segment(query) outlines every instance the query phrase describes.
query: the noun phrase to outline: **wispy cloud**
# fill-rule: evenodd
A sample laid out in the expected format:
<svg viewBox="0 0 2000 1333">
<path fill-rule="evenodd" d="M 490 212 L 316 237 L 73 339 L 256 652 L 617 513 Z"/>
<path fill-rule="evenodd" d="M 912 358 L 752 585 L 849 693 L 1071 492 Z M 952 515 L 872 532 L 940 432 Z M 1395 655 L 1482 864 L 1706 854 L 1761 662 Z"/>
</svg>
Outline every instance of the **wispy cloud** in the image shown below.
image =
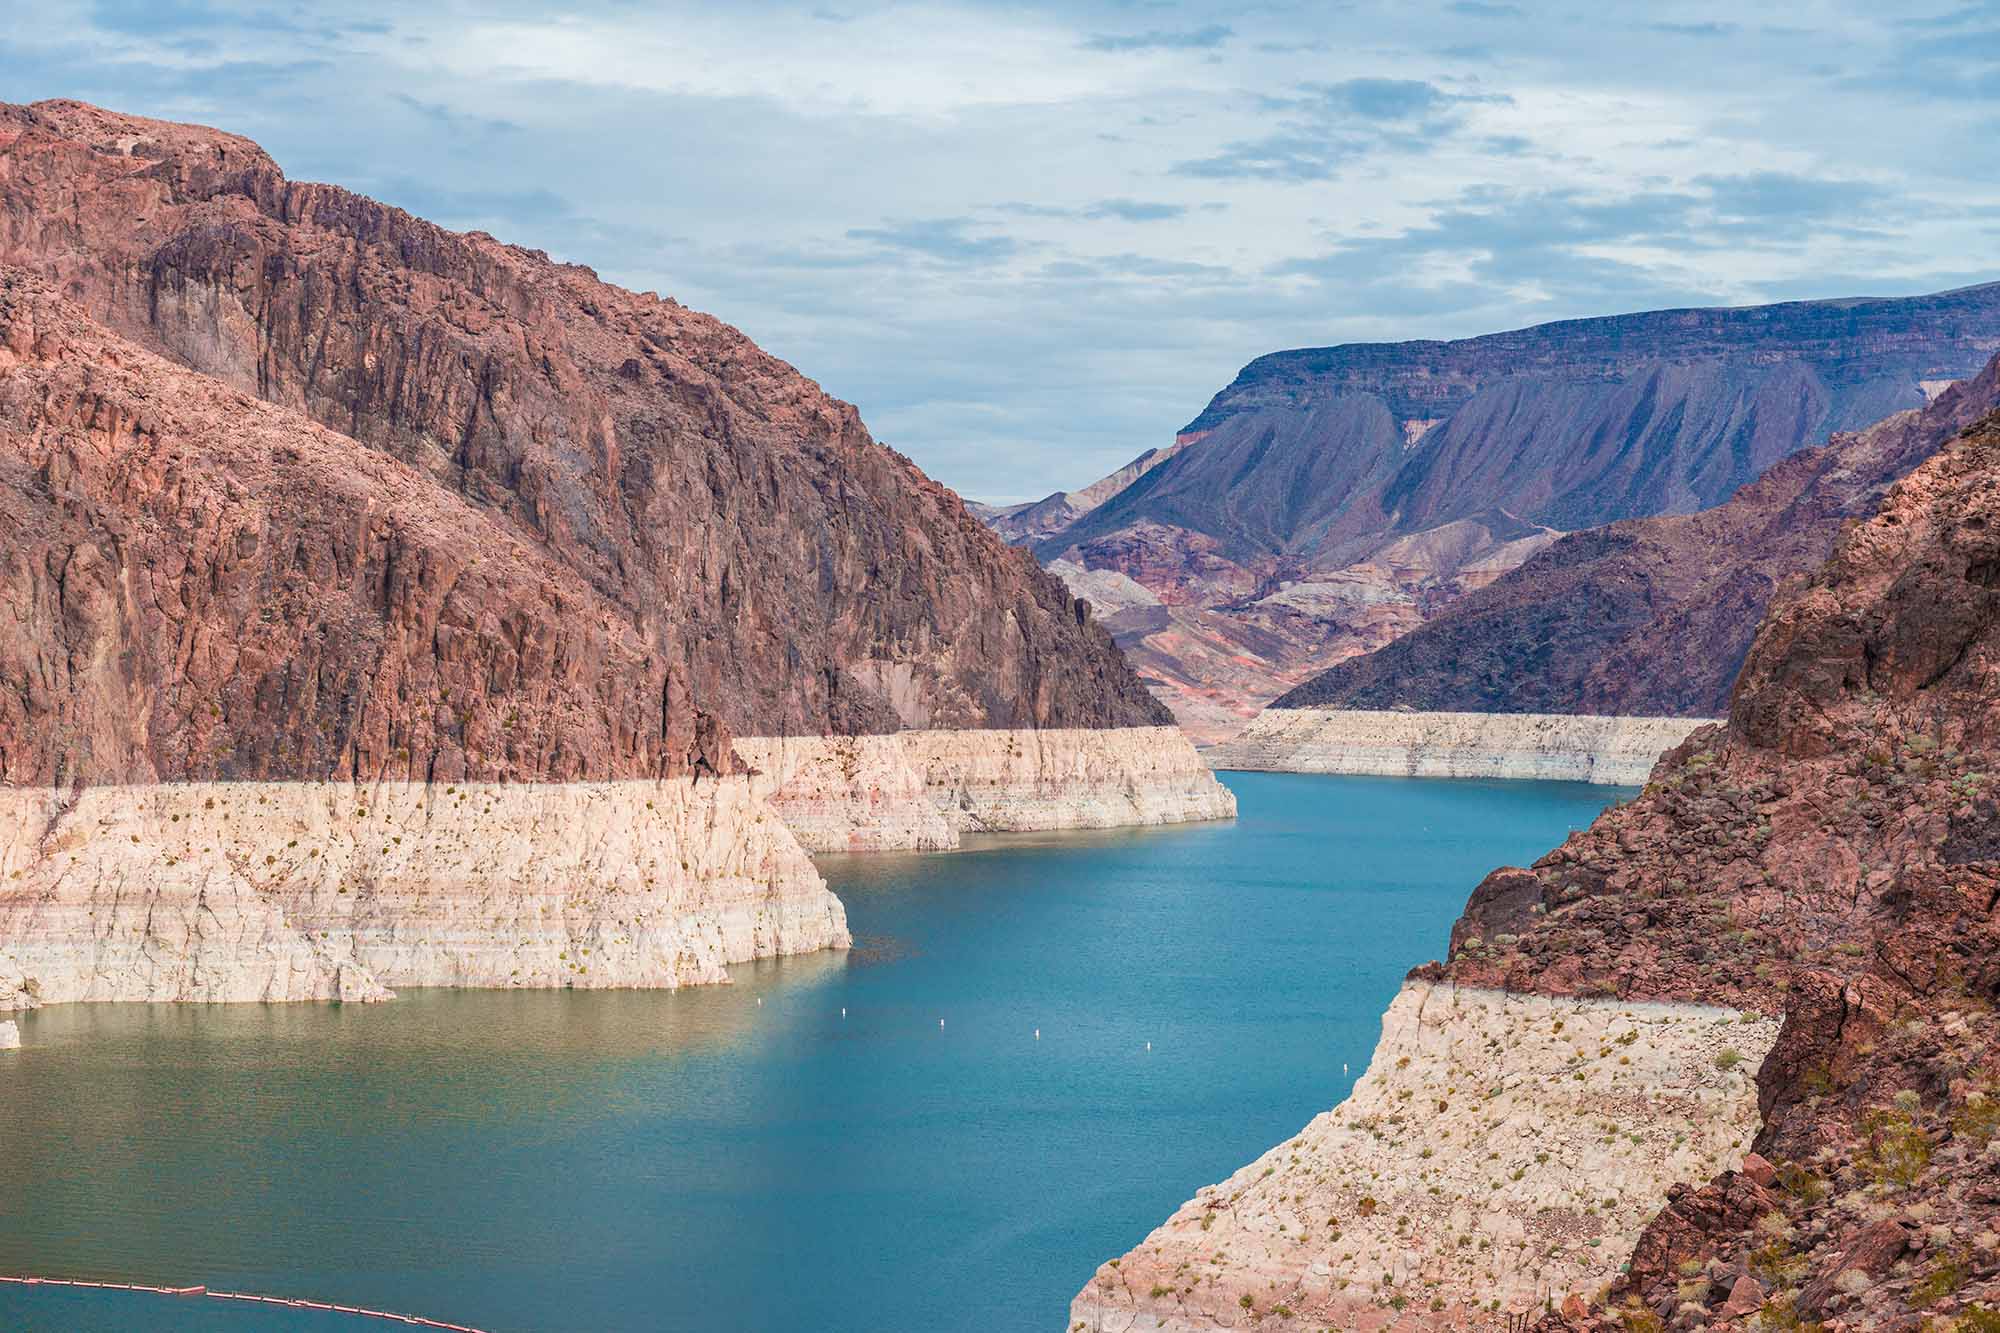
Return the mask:
<svg viewBox="0 0 2000 1333">
<path fill-rule="evenodd" d="M 846 237 L 885 249 L 905 252 L 933 260 L 962 265 L 985 265 L 1012 257 L 1020 250 L 1019 243 L 1007 235 L 973 235 L 971 229 L 977 225 L 971 218 L 954 217 L 913 220 L 881 226 L 848 229 Z"/>
<path fill-rule="evenodd" d="M 1095 34 L 1085 39 L 1080 45 L 1087 50 L 1105 52 L 1123 52 L 1168 49 L 1173 50 L 1207 50 L 1221 46 L 1234 35 L 1232 28 L 1222 24 L 1210 24 L 1195 29 L 1180 31 L 1153 30 L 1142 33 L 1125 35 Z"/>
<path fill-rule="evenodd" d="M 1035 495 L 1084 482 L 1166 437 L 1247 359 L 1289 345 L 1467 334 L 1620 308 L 1942 288 L 1980 277 L 2000 219 L 2000 0 L 1883 6 L 1870 0 L 1821 0 L 1810 21 L 1760 20 L 1716 0 L 1621 8 L 1577 0 L 1241 6 L 1214 0 L 1035 0 L 1005 8 L 982 0 L 579 0 L 557 12 L 516 0 L 434 6 L 351 0 L 336 9 L 284 0 L 45 0 L 14 6 L 0 32 L 0 85 L 12 99 L 75 95 L 147 114 L 217 123 L 260 140 L 295 177 L 335 180 L 456 227 L 478 227 L 713 311 L 859 406 L 873 429 L 970 494 Z"/>
</svg>

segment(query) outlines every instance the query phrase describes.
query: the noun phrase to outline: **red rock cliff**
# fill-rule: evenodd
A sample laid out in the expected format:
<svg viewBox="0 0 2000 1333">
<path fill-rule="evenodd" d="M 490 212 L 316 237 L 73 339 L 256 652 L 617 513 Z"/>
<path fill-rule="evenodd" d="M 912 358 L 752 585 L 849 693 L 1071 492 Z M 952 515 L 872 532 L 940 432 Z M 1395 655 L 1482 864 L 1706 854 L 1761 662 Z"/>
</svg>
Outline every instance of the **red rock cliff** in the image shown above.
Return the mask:
<svg viewBox="0 0 2000 1333">
<path fill-rule="evenodd" d="M 257 146 L 231 135 L 54 102 L 0 109 L 0 263 L 41 275 L 90 317 L 167 359 L 338 431 L 319 452 L 361 493 L 385 478 L 453 514 L 457 532 L 348 530 L 282 495 L 298 466 L 269 460 L 270 529 L 213 554 L 241 610 L 274 598 L 275 629 L 238 623 L 202 639 L 218 723 L 148 717 L 146 732 L 93 735 L 87 756 L 107 774 L 325 775 L 626 776 L 731 762 L 726 735 L 877 731 L 917 728 L 1148 726 L 1167 718 L 1062 585 L 972 520 L 955 496 L 866 434 L 856 413 L 719 321 L 480 234 L 455 234 L 336 187 L 291 182 Z M 547 709 L 582 708 L 539 757 L 490 737 L 522 691 L 479 636 L 433 635 L 434 662 L 414 652 L 450 603 L 488 597 L 480 581 L 525 580 L 541 588 L 544 639 L 506 649 L 547 675 Z M 130 550 L 92 538 L 60 560 L 77 574 L 35 588 L 42 607 L 139 605 Z M 26 691 L 7 706 L 40 719 L 22 737 L 56 738 L 62 690 Z M 340 597 L 368 597 L 370 583 L 406 601 L 370 609 L 354 638 L 334 631 Z M 83 751 L 11 762 L 22 775 L 82 774 Z M 302 566 L 278 548 L 297 524 L 322 524 Z M 500 712 L 490 723 L 462 715 L 472 679 Z M 331 572 L 354 590 L 314 607 Z M 374 677 L 378 661 L 403 661 L 395 684 Z M 373 522 L 384 497 L 353 496 Z M 137 664 L 96 668 L 127 681 Z"/>
</svg>

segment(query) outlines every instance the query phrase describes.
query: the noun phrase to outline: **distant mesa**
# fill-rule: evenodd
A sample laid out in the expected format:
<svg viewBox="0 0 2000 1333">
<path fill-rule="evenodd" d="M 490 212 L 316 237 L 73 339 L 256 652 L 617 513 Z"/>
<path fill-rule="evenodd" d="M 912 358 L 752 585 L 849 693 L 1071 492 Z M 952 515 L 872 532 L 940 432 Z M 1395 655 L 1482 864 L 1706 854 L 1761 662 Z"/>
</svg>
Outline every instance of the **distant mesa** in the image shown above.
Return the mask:
<svg viewBox="0 0 2000 1333">
<path fill-rule="evenodd" d="M 1272 353 L 1249 364 L 1165 450 L 1149 454 L 1089 489 L 1089 503 L 1061 494 L 990 520 L 1012 541 L 1031 546 L 1046 564 L 1127 575 L 1159 597 L 1166 611 L 1113 626 L 1134 665 L 1199 740 L 1225 740 L 1267 703 L 1343 660 L 1379 648 L 1543 551 L 1560 534 L 1650 515 L 1685 515 L 1717 506 L 1790 454 L 1928 403 L 1950 382 L 1976 374 L 2000 347 L 2000 283 L 1919 297 L 1816 301 L 1731 309 L 1677 310 L 1569 321 L 1455 342 L 1360 344 Z"/>
</svg>

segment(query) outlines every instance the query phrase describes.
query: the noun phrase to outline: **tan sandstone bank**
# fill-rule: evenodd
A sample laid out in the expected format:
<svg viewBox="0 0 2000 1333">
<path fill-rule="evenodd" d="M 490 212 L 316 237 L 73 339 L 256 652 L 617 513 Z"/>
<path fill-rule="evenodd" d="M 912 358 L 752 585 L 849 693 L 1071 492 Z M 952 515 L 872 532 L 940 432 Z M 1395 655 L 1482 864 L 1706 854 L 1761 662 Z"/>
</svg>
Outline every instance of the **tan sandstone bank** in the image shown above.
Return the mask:
<svg viewBox="0 0 2000 1333">
<path fill-rule="evenodd" d="M 1557 780 L 1619 785 L 1642 785 L 1658 757 L 1711 719 L 1545 714 L 1268 708 L 1236 739 L 1203 753 L 1213 768 L 1394 776 Z"/>
<path fill-rule="evenodd" d="M 499 784 L 208 782 L 96 787 L 59 795 L 45 788 L 0 788 L 0 1009 L 55 1001 L 379 999 L 396 986 L 669 987 L 722 980 L 728 963 L 848 944 L 844 910 L 793 837 L 743 776 L 585 783 Z"/>
<path fill-rule="evenodd" d="M 759 773 L 756 781 L 802 844 L 813 851 L 954 848 L 962 833 L 1118 827 L 1232 818 L 1236 799 L 1214 776 L 1176 726 L 1100 728 L 911 730 L 882 735 L 737 739 L 736 752 Z"/>
<path fill-rule="evenodd" d="M 1372 1062 L 1348 1099 L 1224 1182 L 1203 1189 L 1131 1252 L 1102 1266 L 1073 1303 L 1069 1327 L 1089 1333 L 1170 1333 L 1260 1327 L 1374 1328 L 1420 1313 L 1426 1326 L 1485 1327 L 1571 1291 L 1593 1291 L 1614 1276 L 1669 1183 L 1706 1178 L 1738 1162 L 1759 1125 L 1755 1073 L 1776 1038 L 1778 1021 L 1710 1006 L 1550 998 L 1411 981 L 1390 1005 Z"/>
</svg>

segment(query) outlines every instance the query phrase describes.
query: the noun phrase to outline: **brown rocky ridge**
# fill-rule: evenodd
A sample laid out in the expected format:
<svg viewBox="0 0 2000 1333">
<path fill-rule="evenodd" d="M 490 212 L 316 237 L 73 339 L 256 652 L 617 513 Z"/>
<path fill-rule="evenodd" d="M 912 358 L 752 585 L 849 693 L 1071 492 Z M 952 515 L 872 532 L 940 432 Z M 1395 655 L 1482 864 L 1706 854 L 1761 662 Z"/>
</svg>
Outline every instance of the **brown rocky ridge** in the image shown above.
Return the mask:
<svg viewBox="0 0 2000 1333">
<path fill-rule="evenodd" d="M 413 468 L 499 518 L 622 609 L 659 668 L 735 735 L 894 731 L 907 727 L 1148 726 L 1168 720 L 1060 584 L 993 539 L 950 492 L 868 437 L 856 413 L 720 321 L 481 234 L 456 234 L 334 186 L 290 181 L 255 144 L 214 130 L 142 120 L 67 101 L 0 108 L 0 262 L 41 273 L 103 324 L 163 356 L 305 415 Z"/>
<path fill-rule="evenodd" d="M 333 187 L 290 182 L 254 144 L 226 134 L 58 102 L 0 109 L 0 519 L 8 597 L 0 619 L 0 1006 L 12 998 L 288 998 L 380 994 L 385 984 L 665 984 L 718 979 L 729 961 L 844 942 L 844 918 L 780 816 L 819 845 L 952 845 L 958 830 L 1213 818 L 1234 808 L 1080 602 L 901 456 L 871 441 L 855 413 L 718 321 L 479 234 L 458 235 Z"/>
<path fill-rule="evenodd" d="M 1499 869 L 1478 886 L 1452 935 L 1449 959 L 1413 971 L 1354 1098 L 1258 1164 L 1200 1198 L 1078 1297 L 1074 1319 L 1089 1328 L 1498 1327 L 1526 1312 L 1545 1328 L 1990 1329 L 2000 1317 L 2000 790 L 2000 414 L 1979 420 L 1891 488 L 1877 515 L 1850 527 L 1817 573 L 1775 599 L 1734 688 L 1727 722 L 1702 729 L 1660 761 L 1643 792 L 1526 869 Z M 1750 1113 L 1735 1148 L 1692 1175 L 1691 1135 L 1719 1123 L 1726 1107 Z M 1376 1237 L 1362 1262 L 1342 1232 Z M 1439 1100 L 1411 1121 L 1408 1092 Z M 1378 1212 L 1410 1214 L 1376 1238 Z"/>
<path fill-rule="evenodd" d="M 1916 298 L 1806 302 L 1722 310 L 1676 310 L 1571 321 L 1455 342 L 1364 344 L 1276 353 L 1253 362 L 1181 433 L 1171 458 L 1151 457 L 1119 491 L 1077 510 L 1061 495 L 998 522 L 1049 562 L 1130 576 L 1153 600 L 1119 587 L 1081 585 L 1149 681 L 1204 741 L 1232 735 L 1263 704 L 1343 659 L 1381 647 L 1534 555 L 1561 533 L 1635 517 L 1710 509 L 1793 451 L 1923 404 L 1946 383 L 1974 373 L 2000 348 L 2000 284 Z"/>
</svg>

